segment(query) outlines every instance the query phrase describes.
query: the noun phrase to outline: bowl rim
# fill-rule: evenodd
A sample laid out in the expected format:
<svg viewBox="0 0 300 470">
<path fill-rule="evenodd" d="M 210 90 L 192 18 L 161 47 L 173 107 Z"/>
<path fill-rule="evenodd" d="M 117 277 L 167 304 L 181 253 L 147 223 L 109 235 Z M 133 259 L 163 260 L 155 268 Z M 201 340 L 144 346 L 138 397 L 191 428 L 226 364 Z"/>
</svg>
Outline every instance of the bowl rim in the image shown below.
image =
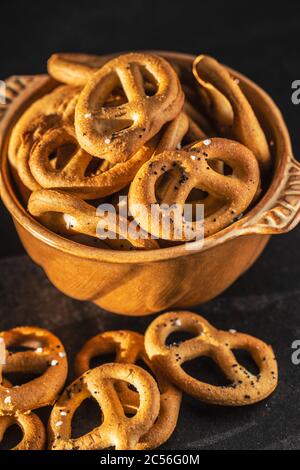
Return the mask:
<svg viewBox="0 0 300 470">
<path fill-rule="evenodd" d="M 271 199 L 275 196 L 279 183 L 284 177 L 286 167 L 292 158 L 292 152 L 290 139 L 288 131 L 280 111 L 269 95 L 253 81 L 231 68 L 226 66 L 230 72 L 244 84 L 253 89 L 264 101 L 269 109 L 269 118 L 274 120 L 273 124 L 276 128 L 276 148 L 281 147 L 281 157 L 274 171 L 269 188 L 258 203 L 243 218 L 204 240 L 203 245 L 195 249 L 191 249 L 191 245 L 198 242 L 189 242 L 189 250 L 184 243 L 177 246 L 144 251 L 120 251 L 83 245 L 63 237 L 51 231 L 42 225 L 28 213 L 17 197 L 10 180 L 11 178 L 7 152 L 9 138 L 7 136 L 19 115 L 15 112 L 4 128 L 1 142 L 0 151 L 2 156 L 1 163 L 0 193 L 3 201 L 15 221 L 36 238 L 60 251 L 82 258 L 104 262 L 137 264 L 163 261 L 198 254 L 215 247 L 229 240 L 252 233 L 260 233 L 259 229 L 255 232 L 255 222 L 260 218 L 260 214 L 269 208 Z M 161 55 L 167 59 L 178 61 L 182 61 L 187 64 L 192 62 L 196 56 L 191 54 L 157 50 L 152 52 Z M 48 75 L 34 76 L 40 79 L 44 85 L 52 81 Z M 37 83 L 32 86 L 36 94 L 43 85 Z M 252 231 L 245 229 L 252 225 Z M 104 55 L 104 59 L 111 55 Z M 275 141 L 275 134 L 272 139 Z"/>
</svg>

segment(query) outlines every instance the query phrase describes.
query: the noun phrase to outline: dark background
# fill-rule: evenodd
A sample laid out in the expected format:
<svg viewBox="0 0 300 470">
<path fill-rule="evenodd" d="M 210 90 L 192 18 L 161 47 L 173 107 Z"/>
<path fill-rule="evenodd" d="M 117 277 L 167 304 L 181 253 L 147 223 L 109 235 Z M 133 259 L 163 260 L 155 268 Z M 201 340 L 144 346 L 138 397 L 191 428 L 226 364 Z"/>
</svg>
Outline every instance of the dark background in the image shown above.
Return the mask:
<svg viewBox="0 0 300 470">
<path fill-rule="evenodd" d="M 300 2 L 233 2 L 185 0 L 181 1 L 132 1 L 93 1 L 77 2 L 64 0 L 63 2 L 7 1 L 1 3 L 0 45 L 1 49 L 0 75 L 1 80 L 13 74 L 31 74 L 45 72 L 47 59 L 51 53 L 59 51 L 79 51 L 99 54 L 124 50 L 157 49 L 209 54 L 247 75 L 268 91 L 282 111 L 291 135 L 295 156 L 299 159 L 299 126 L 300 107 L 291 103 L 291 82 L 300 78 L 299 62 L 300 52 Z M 231 410 L 202 407 L 194 402 L 187 403 L 180 427 L 169 448 L 270 448 L 300 448 L 299 367 L 293 366 L 290 359 L 292 341 L 300 337 L 298 314 L 300 298 L 299 281 L 300 268 L 299 229 L 287 235 L 274 237 L 257 263 L 220 297 L 200 308 L 222 328 L 235 327 L 256 335 L 276 345 L 281 369 L 281 387 L 266 404 L 257 405 L 247 410 L 237 410 L 233 415 Z M 46 310 L 64 308 L 82 313 L 82 309 L 88 310 L 89 318 L 99 314 L 96 307 L 69 300 L 52 288 L 41 273 L 24 257 L 19 269 L 11 260 L 3 260 L 0 265 L 0 279 L 5 274 L 5 281 L 0 282 L 0 308 L 3 327 L 11 326 L 3 317 L 16 309 L 20 319 L 28 313 L 28 319 L 34 318 L 33 311 L 40 312 L 38 296 L 42 302 L 47 300 Z M 0 257 L 9 257 L 24 253 L 7 214 L 0 202 Z M 14 281 L 9 280 L 14 275 L 18 280 L 19 286 L 25 293 L 32 289 L 26 307 L 20 305 L 20 298 L 7 293 Z M 103 314 L 108 327 L 129 327 L 131 322 L 119 317 Z M 94 330 L 93 320 L 81 320 L 86 327 L 85 335 Z M 140 331 L 150 319 L 133 322 Z M 59 325 L 54 324 L 63 337 L 68 334 Z M 39 321 L 46 326 L 52 326 L 44 318 Z"/>
</svg>

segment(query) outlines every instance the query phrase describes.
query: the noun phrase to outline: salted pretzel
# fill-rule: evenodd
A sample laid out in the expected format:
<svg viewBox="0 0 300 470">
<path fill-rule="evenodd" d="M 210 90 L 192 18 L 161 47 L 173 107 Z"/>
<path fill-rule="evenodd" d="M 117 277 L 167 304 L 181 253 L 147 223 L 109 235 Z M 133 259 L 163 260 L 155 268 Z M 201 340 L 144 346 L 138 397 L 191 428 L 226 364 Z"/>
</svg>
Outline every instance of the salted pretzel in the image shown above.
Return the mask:
<svg viewBox="0 0 300 470">
<path fill-rule="evenodd" d="M 120 55 L 106 63 L 100 70 L 93 74 L 82 91 L 76 108 L 75 121 L 76 134 L 79 142 L 83 149 L 94 156 L 106 159 L 114 163 L 127 160 L 139 150 L 145 142 L 149 141 L 161 128 L 167 122 L 173 119 L 180 111 L 183 105 L 184 97 L 178 77 L 169 63 L 159 56 L 139 53 Z M 121 84 L 128 101 L 124 104 L 116 107 L 103 107 L 106 97 Z M 144 79 L 156 84 L 157 88 L 155 94 L 151 96 L 146 94 L 144 84 Z"/>
<path fill-rule="evenodd" d="M 45 448 L 46 436 L 44 425 L 36 414 L 32 413 L 21 413 L 17 412 L 14 416 L 0 416 L 0 445 L 3 440 L 6 431 L 12 426 L 16 425 L 22 429 L 23 436 L 20 442 L 10 450 L 42 450 Z M 7 388 L 12 387 L 12 384 L 6 379 L 2 380 L 0 375 L 0 381 L 1 385 Z"/>
<path fill-rule="evenodd" d="M 21 428 L 23 435 L 22 440 L 13 448 L 10 450 L 42 450 L 45 448 L 46 440 L 46 433 L 43 424 L 37 415 L 33 413 L 27 414 L 19 413 L 13 416 L 0 416 L 0 443 L 1 443 L 8 428 L 14 425 L 16 425 Z"/>
<path fill-rule="evenodd" d="M 56 399 L 66 380 L 68 368 L 66 354 L 63 346 L 59 339 L 48 331 L 40 328 L 27 326 L 25 327 L 19 327 L 9 330 L 0 333 L 0 335 L 4 340 L 7 352 L 6 363 L 2 367 L 2 374 L 16 373 L 29 374 L 39 374 L 39 376 L 17 387 L 12 387 L 2 383 L 0 386 L 0 416 L 11 415 L 28 411 L 52 404 Z M 21 346 L 30 348 L 31 350 L 20 352 L 10 352 L 9 347 Z"/>
<path fill-rule="evenodd" d="M 197 141 L 205 139 L 207 136 L 199 125 L 201 122 L 201 117 L 198 119 L 199 114 L 197 112 L 191 105 L 186 102 L 184 108 L 186 112 L 181 112 L 171 123 L 167 124 L 167 128 L 154 154 L 157 155 L 166 150 L 174 150 L 188 147 L 193 145 Z M 169 197 L 173 194 L 174 182 L 174 177 L 180 178 L 180 172 L 173 169 L 172 172 L 172 176 L 167 178 L 164 177 L 163 181 L 159 180 L 156 189 L 158 199 L 162 201 Z M 214 197 L 211 197 L 205 201 L 206 215 L 214 211 L 210 209 L 215 209 L 217 202 Z M 219 160 L 211 161 L 211 165 L 214 170 L 222 174 L 224 170 L 224 166 L 223 162 Z M 199 190 L 197 194 L 203 197 L 203 191 Z M 191 203 L 201 203 L 200 201 L 196 200 Z"/>
<path fill-rule="evenodd" d="M 210 114 L 224 135 L 237 140 L 249 148 L 255 155 L 259 163 L 261 170 L 265 172 L 269 170 L 271 161 L 270 152 L 265 135 L 252 108 L 240 87 L 237 80 L 231 77 L 227 69 L 210 56 L 200 55 L 195 60 L 193 64 L 193 73 L 197 81 L 201 87 L 202 94 L 205 98 L 206 105 Z"/>
<path fill-rule="evenodd" d="M 105 58 L 95 55 L 76 53 L 57 53 L 52 55 L 48 61 L 48 72 L 53 78 L 60 82 L 75 86 L 84 86 L 91 76 L 96 71 L 105 63 Z"/>
<path fill-rule="evenodd" d="M 204 402 L 219 405 L 239 406 L 252 404 L 260 401 L 269 396 L 276 388 L 278 381 L 278 372 L 277 363 L 272 348 L 259 339 L 240 333 L 218 330 L 202 317 L 191 312 L 181 311 L 177 312 L 169 312 L 158 317 L 151 323 L 146 332 L 145 339 L 145 347 L 150 360 L 166 374 L 180 389 Z M 201 356 L 208 356 L 213 359 L 232 384 L 228 386 L 217 386 L 202 382 L 192 377 L 183 370 L 182 366 L 185 362 Z M 234 349 L 242 349 L 248 351 L 259 368 L 259 374 L 255 375 L 239 364 L 234 354 Z M 185 331 L 195 334 L 194 338 L 182 342 L 167 346 L 166 341 L 169 335 L 177 331 Z"/>
<path fill-rule="evenodd" d="M 180 216 L 192 188 L 199 188 L 209 193 L 218 203 L 215 208 L 204 220 L 204 236 L 209 236 L 224 228 L 234 221 L 236 217 L 245 211 L 253 199 L 259 184 L 259 168 L 255 157 L 252 152 L 240 143 L 220 138 L 214 138 L 196 143 L 189 148 L 181 151 L 164 152 L 154 157 L 141 168 L 130 186 L 129 195 L 129 208 L 135 219 L 142 228 L 158 238 L 180 240 L 190 240 L 196 237 L 196 221 L 181 220 L 180 227 L 173 219 L 171 213 L 170 230 L 166 230 L 163 222 L 165 212 L 157 200 L 155 186 L 160 177 L 166 172 L 176 171 L 174 181 L 172 194 L 168 194 L 168 198 L 160 202 L 175 206 L 174 212 L 179 211 Z M 232 168 L 232 175 L 223 175 L 214 170 L 209 162 L 216 160 L 221 160 Z M 151 220 L 151 213 L 156 210 L 157 220 Z M 181 178 L 176 178 L 179 172 Z"/>
<path fill-rule="evenodd" d="M 131 158 L 127 161 L 104 168 L 101 159 L 96 159 L 81 148 L 74 136 L 64 128 L 55 128 L 46 133 L 32 151 L 29 162 L 31 172 L 35 180 L 39 183 L 40 187 L 47 188 L 62 189 L 85 199 L 94 199 L 106 196 L 118 191 L 129 184 L 142 164 L 150 159 L 155 149 L 156 138 L 155 137 L 148 142 Z M 70 152 L 69 159 L 65 160 L 65 165 L 61 165 L 59 159 L 55 167 L 49 158 L 52 153 L 65 146 L 69 146 Z M 91 168 L 91 172 L 89 175 L 89 168 Z"/>
<path fill-rule="evenodd" d="M 10 159 L 13 165 L 17 168 L 18 175 L 25 187 L 32 191 L 39 189 L 40 185 L 32 175 L 29 165 L 29 159 L 31 152 L 46 132 L 52 129 L 63 128 L 74 134 L 74 119 L 75 107 L 78 97 L 79 92 L 78 88 L 66 86 L 61 86 L 37 101 L 24 113 L 14 128 L 10 139 L 9 150 Z"/>
<path fill-rule="evenodd" d="M 62 189 L 85 199 L 94 199 L 112 194 L 127 186 L 133 179 L 138 170 L 153 154 L 166 149 L 175 149 L 187 132 L 189 125 L 187 116 L 181 112 L 174 120 L 167 124 L 160 134 L 155 136 L 140 149 L 135 155 L 125 162 L 118 163 L 114 165 L 109 164 L 105 168 L 100 158 L 94 158 L 80 147 L 74 135 L 65 128 L 55 128 L 45 133 L 32 151 L 29 161 L 30 170 L 35 180 L 44 188 Z M 50 156 L 64 148 L 69 148 L 69 157 L 63 161 L 60 157 L 54 166 Z M 87 173 L 91 167 L 91 174 Z"/>
<path fill-rule="evenodd" d="M 154 374 L 159 386 L 160 392 L 160 411 L 157 420 L 153 426 L 139 441 L 135 448 L 139 450 L 152 449 L 161 445 L 169 439 L 175 429 L 181 404 L 181 392 L 171 384 L 171 383 L 160 371 L 157 367 L 153 366 L 146 353 L 144 347 L 144 337 L 136 332 L 124 330 L 117 331 L 108 331 L 97 335 L 87 341 L 75 358 L 75 372 L 78 377 L 90 369 L 90 363 L 92 358 L 112 353 L 116 353 L 115 362 L 120 363 L 134 364 L 139 360 L 143 361 L 150 369 Z M 122 404 L 127 413 L 136 412 L 139 404 L 139 398 L 137 393 L 133 391 L 125 384 L 120 383 L 117 389 Z"/>
<path fill-rule="evenodd" d="M 28 203 L 28 210 L 34 217 L 41 218 L 47 214 L 55 213 L 63 216 L 47 219 L 53 224 L 49 228 L 61 234 L 84 234 L 93 237 L 97 237 L 97 230 L 100 226 L 107 235 L 104 240 L 113 248 L 118 247 L 127 240 L 130 242 L 132 248 L 139 249 L 155 249 L 159 247 L 157 241 L 148 237 L 150 236 L 132 222 L 127 229 L 127 220 L 118 214 L 108 213 L 104 215 L 97 215 L 97 209 L 93 206 L 75 196 L 70 195 L 61 191 L 47 190 L 40 190 L 32 193 Z"/>
<path fill-rule="evenodd" d="M 74 117 L 74 109 L 69 112 L 70 105 L 73 106 L 73 101 L 80 89 L 76 87 L 61 85 L 34 102 L 25 111 L 17 122 L 12 131 L 9 144 L 9 158 L 12 165 L 16 165 L 17 155 L 24 136 L 30 133 L 34 133 L 38 126 L 34 127 L 34 122 L 39 123 L 45 117 L 52 117 L 54 125 L 60 122 L 60 118 L 63 117 L 65 121 L 71 122 Z"/>
<path fill-rule="evenodd" d="M 150 374 L 136 365 L 128 364 L 118 364 L 114 363 L 101 366 L 87 372 L 69 386 L 55 405 L 52 411 L 49 422 L 49 430 L 50 446 L 52 450 L 98 450 L 113 447 L 117 450 L 133 450 L 141 439 L 152 427 L 158 415 L 160 406 L 160 397 L 157 384 Z M 71 426 L 72 418 L 76 410 L 84 400 L 91 397 L 96 400 L 100 407 L 103 415 L 103 422 L 90 432 L 77 439 L 71 439 Z M 136 414 L 130 418 L 126 417 L 124 410 L 114 386 L 119 381 L 123 381 L 133 385 L 139 394 L 139 404 Z"/>
</svg>

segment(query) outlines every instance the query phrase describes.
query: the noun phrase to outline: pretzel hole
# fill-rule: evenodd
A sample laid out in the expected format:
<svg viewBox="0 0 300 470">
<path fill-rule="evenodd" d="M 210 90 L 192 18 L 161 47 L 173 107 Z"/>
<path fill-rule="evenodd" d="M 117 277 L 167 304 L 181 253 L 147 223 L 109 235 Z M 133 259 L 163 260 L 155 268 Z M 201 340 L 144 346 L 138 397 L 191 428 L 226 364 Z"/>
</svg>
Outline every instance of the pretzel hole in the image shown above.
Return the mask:
<svg viewBox="0 0 300 470">
<path fill-rule="evenodd" d="M 187 203 L 189 203 L 197 201 L 206 201 L 204 200 L 208 197 L 209 193 L 199 188 L 193 188 L 189 194 L 186 200 Z"/>
<path fill-rule="evenodd" d="M 137 390 L 134 385 L 125 381 L 118 380 L 114 383 L 114 387 L 119 397 L 119 399 L 123 407 L 125 416 L 131 418 L 136 415 L 140 402 L 139 398 L 139 394 Z M 127 392 L 123 395 L 126 389 L 127 387 Z"/>
<path fill-rule="evenodd" d="M 118 118 L 109 120 L 105 119 L 99 119 L 95 125 L 98 131 L 109 136 L 116 137 L 123 132 L 128 129 L 134 124 L 134 120 L 132 119 L 123 119 Z"/>
<path fill-rule="evenodd" d="M 191 210 L 189 210 L 185 211 L 185 217 L 186 221 L 190 222 L 192 221 L 194 222 L 198 220 L 203 220 L 202 211 L 198 210 L 197 211 L 197 206 L 203 203 L 204 207 L 204 211 L 205 210 L 205 204 L 206 200 L 209 195 L 209 193 L 199 188 L 193 188 L 190 192 L 186 200 L 186 204 L 192 204 Z"/>
<path fill-rule="evenodd" d="M 116 353 L 109 353 L 107 354 L 103 354 L 92 357 L 90 361 L 90 369 L 92 369 L 104 364 L 111 363 L 115 362 L 116 358 Z"/>
<path fill-rule="evenodd" d="M 216 386 L 229 386 L 231 383 L 219 367 L 211 357 L 207 356 L 200 356 L 196 358 L 185 362 L 181 366 L 186 373 L 197 380 Z"/>
<path fill-rule="evenodd" d="M 229 176 L 233 174 L 233 168 L 228 165 L 224 163 L 224 168 L 223 173 L 225 176 Z"/>
<path fill-rule="evenodd" d="M 96 175 L 102 172 L 102 170 L 101 168 L 103 164 L 104 160 L 101 159 L 93 156 L 86 168 L 84 173 L 84 177 L 88 177 Z"/>
<path fill-rule="evenodd" d="M 164 171 L 166 172 L 159 176 L 155 183 L 155 196 L 158 203 L 163 203 L 166 195 L 171 192 L 174 195 L 173 200 L 168 200 L 168 203 L 171 204 L 175 202 L 176 194 L 178 190 L 178 186 L 177 186 L 176 182 L 178 178 L 178 172 L 175 170 Z"/>
<path fill-rule="evenodd" d="M 5 430 L 2 441 L 0 443 L 0 450 L 10 450 L 17 446 L 22 440 L 23 438 L 23 432 L 21 428 L 18 424 L 14 423 L 13 423 Z"/>
<path fill-rule="evenodd" d="M 145 95 L 149 97 L 153 96 L 157 93 L 158 89 L 158 83 L 155 77 L 149 70 L 142 66 L 140 69 L 141 75 L 143 79 L 144 83 L 144 85 Z"/>
<path fill-rule="evenodd" d="M 71 438 L 76 439 L 88 433 L 98 426 L 100 426 L 103 420 L 103 415 L 98 403 L 92 398 L 85 398 L 80 405 L 76 410 L 73 416 L 71 426 L 72 431 Z"/>
<path fill-rule="evenodd" d="M 48 157 L 49 160 L 54 169 L 58 170 L 62 169 L 68 164 L 75 153 L 76 153 L 77 149 L 77 145 L 72 143 L 68 143 L 61 146 L 57 149 L 52 152 Z"/>
<path fill-rule="evenodd" d="M 223 175 L 226 168 L 226 174 L 232 174 L 232 171 L 231 167 L 230 167 L 222 161 L 222 158 L 218 159 L 219 158 L 214 158 L 212 159 L 208 159 L 207 162 L 208 167 L 209 167 L 215 171 L 215 172 Z"/>
<path fill-rule="evenodd" d="M 252 356 L 250 352 L 245 349 L 233 349 L 232 351 L 234 354 L 238 363 L 241 365 L 252 374 L 255 375 L 259 375 L 260 371 L 258 366 Z"/>
<path fill-rule="evenodd" d="M 3 374 L 6 380 L 7 379 L 12 385 L 13 386 L 20 386 L 25 384 L 40 377 L 47 369 L 47 365 L 45 363 L 45 366 L 42 370 L 42 367 L 39 371 L 31 372 L 13 372 L 5 373 Z"/>
<path fill-rule="evenodd" d="M 170 334 L 166 339 L 165 344 L 168 346 L 176 347 L 178 345 L 183 342 L 194 338 L 200 334 L 197 332 L 194 333 L 186 331 L 175 331 Z"/>
<path fill-rule="evenodd" d="M 102 106 L 103 107 L 107 108 L 120 106 L 128 102 L 126 95 L 123 90 L 120 86 L 117 86 L 108 96 Z"/>
<path fill-rule="evenodd" d="M 41 342 L 35 340 L 31 342 L 25 342 L 21 344 L 13 344 L 8 346 L 8 350 L 10 353 L 25 352 L 29 351 L 33 351 L 39 347 L 42 346 L 41 343 Z"/>
</svg>

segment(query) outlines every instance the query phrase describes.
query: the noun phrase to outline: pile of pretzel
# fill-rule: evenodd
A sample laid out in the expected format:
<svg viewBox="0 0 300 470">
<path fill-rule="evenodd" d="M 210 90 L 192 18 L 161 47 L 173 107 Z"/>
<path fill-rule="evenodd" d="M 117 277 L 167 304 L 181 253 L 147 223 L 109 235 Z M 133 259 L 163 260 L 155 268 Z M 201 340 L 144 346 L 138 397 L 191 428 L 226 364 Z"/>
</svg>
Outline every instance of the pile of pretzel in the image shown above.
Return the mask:
<svg viewBox="0 0 300 470">
<path fill-rule="evenodd" d="M 66 381 L 68 366 L 65 350 L 60 340 L 48 331 L 34 327 L 20 327 L 0 333 L 0 340 L 5 346 L 5 364 L 0 367 L 0 443 L 8 427 L 16 424 L 22 429 L 23 437 L 15 450 L 43 450 L 46 445 L 46 434 L 43 424 L 33 410 L 52 405 L 48 426 L 48 448 L 52 450 L 96 450 L 112 448 L 119 450 L 142 450 L 156 448 L 168 440 L 177 425 L 183 392 L 209 404 L 228 406 L 240 406 L 254 404 L 268 397 L 276 388 L 278 381 L 277 363 L 272 348 L 257 338 L 231 330 L 227 332 L 216 329 L 200 315 L 184 311 L 164 313 L 150 324 L 144 336 L 136 332 L 124 330 L 102 332 L 87 341 L 75 358 L 74 369 L 76 380 L 59 395 Z M 192 377 L 183 368 L 184 363 L 203 356 L 211 357 L 230 384 L 226 386 L 212 385 Z M 86 399 L 92 399 L 101 408 L 101 419 L 97 426 L 89 432 L 77 438 L 72 436 L 73 428 L 72 421 L 76 411 Z M 236 349 L 248 351 L 260 372 L 255 375 L 238 362 L 234 353 Z M 36 378 L 14 387 L 7 379 L 7 375 L 12 373 L 35 374 Z M 180 331 L 188 332 L 194 337 L 184 341 L 169 344 L 168 339 L 171 334 Z M 91 369 L 91 361 L 97 357 L 104 359 L 104 364 Z M 111 363 L 105 363 L 106 354 L 115 354 L 115 360 Z M 137 365 L 136 361 L 142 362 L 150 372 Z"/>
<path fill-rule="evenodd" d="M 257 200 L 261 192 L 262 182 L 270 170 L 271 158 L 268 142 L 260 124 L 239 83 L 225 67 L 212 58 L 203 55 L 196 58 L 191 71 L 170 63 L 160 56 L 144 53 L 132 53 L 119 56 L 105 62 L 103 58 L 82 54 L 54 54 L 48 62 L 48 73 L 59 83 L 52 91 L 36 101 L 24 112 L 12 131 L 9 148 L 9 156 L 16 182 L 31 214 L 52 231 L 84 244 L 117 249 L 154 249 L 196 239 L 198 230 L 195 217 L 190 222 L 189 237 L 184 238 L 175 223 L 168 233 L 163 229 L 163 205 L 183 206 L 187 201 L 194 206 L 200 203 L 204 205 L 204 237 L 212 235 L 238 220 Z M 118 223 L 114 239 L 99 240 L 95 229 L 102 216 L 94 210 L 102 202 L 111 202 L 119 212 L 117 201 L 119 195 L 128 195 L 129 217 L 144 236 L 133 237 Z M 152 222 L 151 211 L 153 205 L 157 208 L 158 223 Z M 141 205 L 146 208 L 146 212 L 136 209 Z"/>
</svg>

